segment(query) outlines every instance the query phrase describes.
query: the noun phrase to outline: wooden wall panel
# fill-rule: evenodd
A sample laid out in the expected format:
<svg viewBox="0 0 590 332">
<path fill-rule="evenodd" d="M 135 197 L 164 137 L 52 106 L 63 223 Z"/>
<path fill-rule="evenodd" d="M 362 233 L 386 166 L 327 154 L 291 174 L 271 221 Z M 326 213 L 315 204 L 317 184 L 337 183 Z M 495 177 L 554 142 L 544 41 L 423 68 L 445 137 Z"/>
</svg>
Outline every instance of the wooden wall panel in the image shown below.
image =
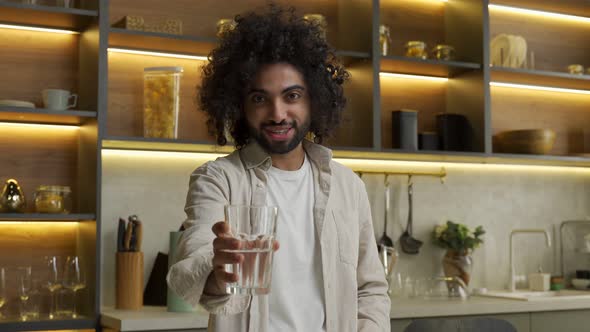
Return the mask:
<svg viewBox="0 0 590 332">
<path fill-rule="evenodd" d="M 551 154 L 556 155 L 564 155 L 582 153 L 590 153 L 590 115 L 588 107 L 590 96 L 565 93 L 559 93 L 540 91 L 517 90 L 500 87 L 492 87 L 492 129 L 494 135 L 502 131 L 508 130 L 545 128 L 554 130 L 558 136 Z"/>
<path fill-rule="evenodd" d="M 412 109 L 418 111 L 418 132 L 427 131 L 436 131 L 436 114 L 445 111 L 447 87 L 447 83 L 443 82 L 427 81 L 386 77 L 381 77 L 381 120 L 382 142 L 383 148 L 392 148 L 392 136 L 391 111 L 402 109 Z"/>
<path fill-rule="evenodd" d="M 7 179 L 14 178 L 18 181 L 24 191 L 27 201 L 27 212 L 34 212 L 33 194 L 38 185 L 66 185 L 72 187 L 74 204 L 76 205 L 75 198 L 78 190 L 77 181 L 77 151 L 78 129 L 73 129 L 19 126 L 0 125 L 0 179 L 2 188 Z"/>
<path fill-rule="evenodd" d="M 196 103 L 196 87 L 200 82 L 202 61 L 194 60 L 164 58 L 160 57 L 114 53 L 109 53 L 109 70 L 107 136 L 130 136 L 143 137 L 143 71 L 145 67 L 170 66 L 180 66 L 185 69 L 181 79 L 178 139 L 210 141 L 207 131 L 205 114 L 198 110 Z"/>
<path fill-rule="evenodd" d="M 334 137 L 326 142 L 327 145 L 335 148 L 342 147 L 351 147 L 372 148 L 373 118 L 373 105 L 372 96 L 373 78 L 372 65 L 369 61 L 363 60 L 356 63 L 347 64 L 347 69 L 351 75 L 351 79 L 345 85 L 344 92 L 347 99 L 347 105 L 343 113 L 341 122 L 335 133 Z"/>
<path fill-rule="evenodd" d="M 77 92 L 78 88 L 78 36 L 71 35 L 4 29 L 0 29 L 1 36 L 0 41 L 0 73 L 11 73 L 0 81 L 0 99 L 15 99 L 33 102 L 38 107 L 42 106 L 41 90 L 48 88 L 64 89 Z"/>
<path fill-rule="evenodd" d="M 436 45 L 445 42 L 445 26 L 444 22 L 445 12 L 445 4 L 439 1 L 411 0 L 383 0 L 380 5 L 380 14 L 381 24 L 389 25 L 391 33 L 391 51 L 390 55 L 405 55 L 405 42 L 412 40 L 420 40 L 426 42 L 429 50 Z"/>
</svg>

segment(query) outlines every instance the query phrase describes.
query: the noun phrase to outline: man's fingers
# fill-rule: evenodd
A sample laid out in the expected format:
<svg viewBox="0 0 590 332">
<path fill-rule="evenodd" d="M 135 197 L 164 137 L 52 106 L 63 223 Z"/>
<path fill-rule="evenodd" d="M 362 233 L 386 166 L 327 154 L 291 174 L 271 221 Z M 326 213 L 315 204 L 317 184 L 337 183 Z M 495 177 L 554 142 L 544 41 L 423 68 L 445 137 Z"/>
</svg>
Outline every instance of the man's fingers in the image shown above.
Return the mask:
<svg viewBox="0 0 590 332">
<path fill-rule="evenodd" d="M 215 251 L 224 250 L 237 250 L 241 248 L 241 242 L 238 240 L 234 238 L 222 237 L 218 237 L 213 240 L 213 248 Z"/>
<path fill-rule="evenodd" d="M 278 241 L 274 240 L 273 241 L 273 251 L 277 251 L 278 250 L 280 246 Z"/>
<path fill-rule="evenodd" d="M 227 283 L 233 283 L 238 281 L 238 278 L 237 274 L 226 272 L 223 267 L 216 267 L 214 271 L 215 275 L 215 279 L 216 278 L 218 282 Z"/>
<path fill-rule="evenodd" d="M 214 234 L 218 237 L 226 235 L 228 235 L 229 231 L 230 231 L 229 226 L 225 221 L 221 221 L 216 223 L 212 226 L 212 230 Z"/>
<path fill-rule="evenodd" d="M 223 269 L 223 264 L 237 264 L 242 262 L 244 258 L 243 254 L 231 253 L 233 252 L 216 251 L 214 256 L 213 258 L 213 262 L 214 266 L 219 267 L 220 265 Z"/>
</svg>

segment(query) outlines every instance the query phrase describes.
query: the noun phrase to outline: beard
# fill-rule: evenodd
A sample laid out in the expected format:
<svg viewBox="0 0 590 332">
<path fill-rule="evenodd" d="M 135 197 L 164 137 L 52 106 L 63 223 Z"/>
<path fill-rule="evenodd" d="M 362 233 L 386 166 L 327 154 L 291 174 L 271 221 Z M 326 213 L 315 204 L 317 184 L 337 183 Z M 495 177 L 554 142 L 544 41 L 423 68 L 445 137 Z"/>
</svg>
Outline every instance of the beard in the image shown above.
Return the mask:
<svg viewBox="0 0 590 332">
<path fill-rule="evenodd" d="M 286 154 L 290 152 L 300 144 L 307 134 L 310 128 L 311 122 L 309 118 L 300 126 L 295 122 L 288 123 L 284 119 L 281 123 L 269 122 L 262 125 L 260 130 L 257 129 L 248 124 L 250 136 L 254 138 L 265 151 L 270 154 Z M 268 126 L 275 126 L 278 125 L 289 125 L 294 132 L 294 134 L 290 141 L 270 141 L 266 136 L 262 134 L 262 130 Z"/>
</svg>

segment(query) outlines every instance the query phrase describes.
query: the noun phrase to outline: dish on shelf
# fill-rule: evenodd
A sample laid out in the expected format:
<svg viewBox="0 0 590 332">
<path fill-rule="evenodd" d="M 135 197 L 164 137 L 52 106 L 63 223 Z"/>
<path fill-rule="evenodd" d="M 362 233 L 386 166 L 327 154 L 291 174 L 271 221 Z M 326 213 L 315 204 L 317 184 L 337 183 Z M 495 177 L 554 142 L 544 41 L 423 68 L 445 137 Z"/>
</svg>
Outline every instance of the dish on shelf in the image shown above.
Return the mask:
<svg viewBox="0 0 590 332">
<path fill-rule="evenodd" d="M 413 57 L 423 59 L 427 59 L 428 55 L 426 50 L 427 46 L 425 42 L 421 41 L 408 41 L 405 45 L 405 47 L 406 51 L 405 56 L 409 57 Z"/>
<path fill-rule="evenodd" d="M 493 38 L 490 44 L 490 58 L 492 66 L 498 66 L 514 68 L 522 68 L 525 64 L 527 52 L 527 44 L 526 39 L 521 36 L 505 34 L 500 34 Z"/>
<path fill-rule="evenodd" d="M 584 68 L 582 65 L 578 64 L 570 64 L 572 65 L 567 66 L 568 73 L 575 75 L 583 75 L 584 73 Z"/>
<path fill-rule="evenodd" d="M 572 284 L 575 289 L 584 290 L 589 289 L 590 285 L 590 279 L 583 279 L 573 278 L 572 280 Z"/>
<path fill-rule="evenodd" d="M 450 45 L 440 44 L 435 46 L 435 48 L 433 48 L 431 52 L 434 58 L 440 60 L 444 60 L 448 61 L 456 59 L 455 58 L 455 48 Z"/>
<path fill-rule="evenodd" d="M 25 101 L 17 100 L 13 100 L 3 99 L 5 100 L 0 100 L 0 106 L 22 107 L 31 108 L 35 108 L 35 107 L 34 103 Z"/>
<path fill-rule="evenodd" d="M 495 141 L 494 143 L 495 147 L 499 152 L 510 153 L 535 154 L 548 154 L 553 147 L 556 137 L 556 133 L 550 129 L 526 129 L 524 130 L 514 130 L 501 132 L 494 136 Z"/>
</svg>

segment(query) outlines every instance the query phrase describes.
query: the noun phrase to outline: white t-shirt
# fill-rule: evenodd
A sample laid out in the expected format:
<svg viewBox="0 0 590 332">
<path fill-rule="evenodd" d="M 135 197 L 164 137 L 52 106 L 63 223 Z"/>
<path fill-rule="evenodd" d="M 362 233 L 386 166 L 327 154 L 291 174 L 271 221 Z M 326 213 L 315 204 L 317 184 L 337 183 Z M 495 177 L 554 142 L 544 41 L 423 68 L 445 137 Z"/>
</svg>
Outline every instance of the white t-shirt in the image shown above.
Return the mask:
<svg viewBox="0 0 590 332">
<path fill-rule="evenodd" d="M 273 167 L 268 172 L 268 188 L 267 205 L 278 206 L 277 236 L 280 246 L 279 250 L 274 253 L 271 290 L 269 297 L 270 314 L 269 331 L 325 331 L 325 317 L 324 298 L 322 290 L 322 276 L 320 252 L 313 218 L 314 196 L 314 188 L 311 164 L 306 156 L 302 167 L 295 171 L 286 171 Z"/>
</svg>

